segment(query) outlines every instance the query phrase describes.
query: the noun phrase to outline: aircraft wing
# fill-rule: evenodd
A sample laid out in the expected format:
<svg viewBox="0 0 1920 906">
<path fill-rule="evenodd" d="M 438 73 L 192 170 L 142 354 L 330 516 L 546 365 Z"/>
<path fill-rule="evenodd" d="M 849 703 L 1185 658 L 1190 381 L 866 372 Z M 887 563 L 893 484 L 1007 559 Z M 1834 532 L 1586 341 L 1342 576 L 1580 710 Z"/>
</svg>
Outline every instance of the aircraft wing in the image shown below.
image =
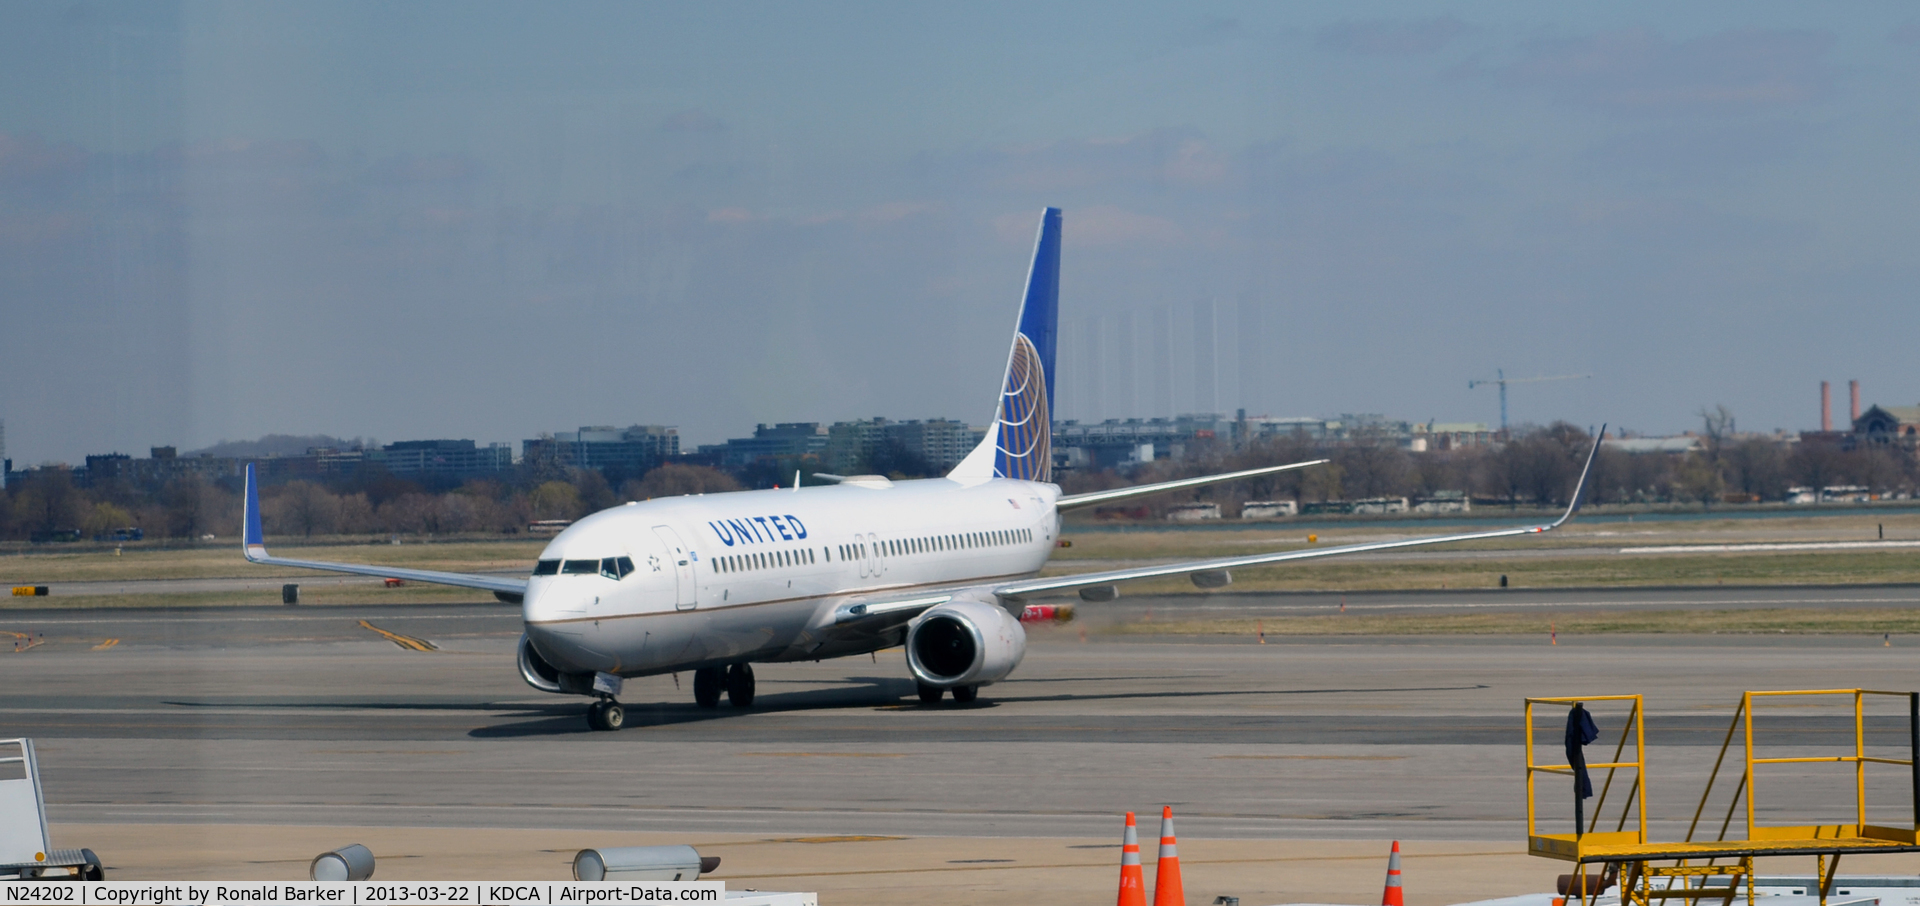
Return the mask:
<svg viewBox="0 0 1920 906">
<path fill-rule="evenodd" d="M 1329 462 L 1326 458 L 1308 461 L 1171 481 L 1062 496 L 1055 503 L 1056 509 L 1063 511 L 1176 490 L 1203 486 L 1304 468 Z"/>
<path fill-rule="evenodd" d="M 839 604 L 833 612 L 831 625 L 837 631 L 849 633 L 878 634 L 906 624 L 923 612 L 953 599 L 954 593 L 940 593 L 897 597 L 878 595 L 866 595 Z"/>
<path fill-rule="evenodd" d="M 528 579 L 522 578 L 446 572 L 361 564 L 349 564 L 274 557 L 268 554 L 264 544 L 254 464 L 249 463 L 246 468 L 243 554 L 248 561 L 256 563 L 415 581 L 426 583 L 479 589 L 509 596 L 524 596 Z"/>
<path fill-rule="evenodd" d="M 1037 594 L 1117 584 L 1121 582 L 1175 575 L 1188 575 L 1200 587 L 1220 587 L 1229 583 L 1231 570 L 1294 561 L 1437 544 L 1515 536 L 1544 534 L 1567 522 L 1578 512 L 1600 441 L 1595 439 L 1566 513 L 1552 523 L 1512 527 L 1485 531 L 1433 536 L 1323 548 L 1259 554 L 1018 581 L 994 587 L 992 592 L 1004 599 L 1017 600 Z M 1604 425 L 1599 436 L 1604 436 Z"/>
</svg>

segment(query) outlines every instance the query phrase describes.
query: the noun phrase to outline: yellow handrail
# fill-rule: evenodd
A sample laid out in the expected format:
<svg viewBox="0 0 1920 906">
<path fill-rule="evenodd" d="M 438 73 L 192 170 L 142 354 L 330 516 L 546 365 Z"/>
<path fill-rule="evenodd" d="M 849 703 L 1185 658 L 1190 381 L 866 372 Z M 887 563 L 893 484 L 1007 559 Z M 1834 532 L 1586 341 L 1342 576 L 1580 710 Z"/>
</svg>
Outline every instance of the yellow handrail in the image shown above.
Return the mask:
<svg viewBox="0 0 1920 906">
<path fill-rule="evenodd" d="M 1920 715 L 1920 696 L 1915 693 L 1860 689 L 1827 689 L 1823 690 L 1784 690 L 1750 691 L 1743 694 L 1736 720 L 1744 716 L 1746 773 L 1747 839 L 1753 839 L 1758 827 L 1755 815 L 1756 765 L 1776 764 L 1849 763 L 1854 764 L 1856 818 L 1855 833 L 1864 836 L 1867 827 L 1865 787 L 1866 783 L 1865 766 L 1869 763 L 1915 766 L 1914 758 L 1896 759 L 1867 756 L 1864 744 L 1864 703 L 1867 695 L 1892 696 L 1908 699 L 1910 704 L 1910 723 L 1915 715 Z M 1854 740 L 1852 755 L 1761 758 L 1755 756 L 1753 700 L 1757 697 L 1823 696 L 1841 695 L 1852 696 Z M 1915 791 L 1916 804 L 1915 829 L 1920 831 L 1920 786 Z M 1920 736 L 1920 725 L 1910 726 L 1910 733 Z M 1916 779 L 1920 779 L 1920 768 L 1916 768 Z"/>
</svg>

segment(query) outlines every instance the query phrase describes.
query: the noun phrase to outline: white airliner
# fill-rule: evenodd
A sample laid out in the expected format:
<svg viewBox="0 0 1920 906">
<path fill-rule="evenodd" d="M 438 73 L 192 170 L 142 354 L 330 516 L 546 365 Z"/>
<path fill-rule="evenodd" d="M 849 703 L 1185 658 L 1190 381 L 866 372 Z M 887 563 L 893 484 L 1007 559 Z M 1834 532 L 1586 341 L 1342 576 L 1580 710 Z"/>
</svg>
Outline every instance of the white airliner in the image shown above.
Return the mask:
<svg viewBox="0 0 1920 906">
<path fill-rule="evenodd" d="M 723 691 L 735 706 L 750 706 L 754 693 L 752 663 L 835 659 L 902 645 L 922 701 L 974 701 L 978 688 L 1008 677 L 1025 654 L 1025 631 L 1018 617 L 1033 598 L 1075 592 L 1086 601 L 1112 601 L 1121 582 L 1183 573 L 1202 589 L 1228 585 L 1233 568 L 1428 544 L 1544 533 L 1564 523 L 1578 508 L 1586 477 L 1584 470 L 1567 512 L 1553 523 L 1368 544 L 1281 552 L 1036 579 L 1057 543 L 1065 510 L 1316 465 L 1322 460 L 1069 496 L 1051 481 L 1050 439 L 1062 213 L 1045 209 L 995 416 L 983 441 L 944 478 L 895 482 L 879 476 L 848 476 L 834 485 L 688 496 L 627 503 L 583 518 L 553 538 L 526 579 L 274 558 L 264 548 L 254 470 L 247 468 L 244 551 L 252 562 L 412 580 L 487 590 L 524 608 L 518 663 L 525 682 L 543 691 L 595 697 L 586 714 L 592 729 L 619 730 L 625 714 L 617 699 L 624 678 L 693 670 L 695 700 L 716 707 Z"/>
</svg>

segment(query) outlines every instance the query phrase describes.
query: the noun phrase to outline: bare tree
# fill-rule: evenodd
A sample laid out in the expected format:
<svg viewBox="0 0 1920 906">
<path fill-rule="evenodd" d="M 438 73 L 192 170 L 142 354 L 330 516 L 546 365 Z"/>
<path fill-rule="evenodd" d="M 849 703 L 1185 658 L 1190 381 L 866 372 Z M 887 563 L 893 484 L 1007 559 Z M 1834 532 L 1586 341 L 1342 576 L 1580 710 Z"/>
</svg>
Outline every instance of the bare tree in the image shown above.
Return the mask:
<svg viewBox="0 0 1920 906">
<path fill-rule="evenodd" d="M 741 490 L 740 483 L 725 473 L 709 467 L 678 463 L 668 463 L 651 470 L 641 480 L 624 483 L 621 489 L 621 498 L 628 500 L 638 500 L 706 493 L 716 493 Z"/>
<path fill-rule="evenodd" d="M 1347 493 L 1357 498 L 1371 498 L 1398 494 L 1405 487 L 1409 466 L 1407 454 L 1398 447 L 1395 440 L 1375 430 L 1366 430 L 1358 433 L 1352 442 L 1335 451 L 1334 459 L 1341 467 L 1343 474 L 1342 483 Z"/>
<path fill-rule="evenodd" d="M 327 535 L 336 531 L 340 506 L 338 496 L 309 481 L 294 481 L 285 486 L 277 496 L 279 521 L 281 530 L 298 532 L 309 538 L 317 531 Z"/>
</svg>

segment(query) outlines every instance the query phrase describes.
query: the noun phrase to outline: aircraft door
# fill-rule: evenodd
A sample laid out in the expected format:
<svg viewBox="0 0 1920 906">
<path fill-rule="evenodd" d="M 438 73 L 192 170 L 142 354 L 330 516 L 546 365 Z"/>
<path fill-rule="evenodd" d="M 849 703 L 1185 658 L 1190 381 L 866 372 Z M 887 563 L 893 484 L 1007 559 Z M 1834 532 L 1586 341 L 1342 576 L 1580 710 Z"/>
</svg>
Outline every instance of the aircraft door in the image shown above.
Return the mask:
<svg viewBox="0 0 1920 906">
<path fill-rule="evenodd" d="M 870 553 L 870 572 L 872 577 L 877 578 L 884 574 L 885 564 L 881 543 L 875 534 L 869 533 L 867 537 L 867 547 Z"/>
<path fill-rule="evenodd" d="M 694 609 L 697 603 L 697 587 L 691 552 L 682 542 L 679 536 L 670 526 L 653 526 L 654 532 L 669 551 L 674 567 L 677 587 L 676 610 Z"/>
</svg>

